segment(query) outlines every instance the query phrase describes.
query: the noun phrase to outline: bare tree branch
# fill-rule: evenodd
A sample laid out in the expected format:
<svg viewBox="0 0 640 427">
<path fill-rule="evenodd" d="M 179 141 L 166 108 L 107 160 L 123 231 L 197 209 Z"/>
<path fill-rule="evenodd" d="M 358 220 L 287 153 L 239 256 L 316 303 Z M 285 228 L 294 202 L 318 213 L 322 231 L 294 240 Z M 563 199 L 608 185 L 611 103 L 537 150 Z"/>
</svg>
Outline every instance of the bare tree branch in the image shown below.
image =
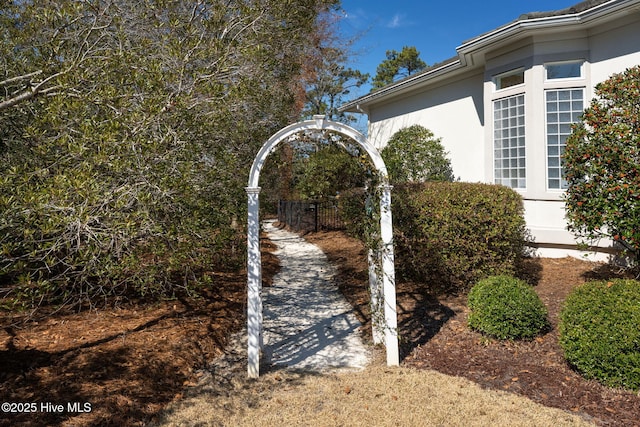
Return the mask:
<svg viewBox="0 0 640 427">
<path fill-rule="evenodd" d="M 4 87 L 17 82 L 28 79 L 37 75 L 42 74 L 43 70 L 38 70 L 34 72 L 33 72 L 23 75 L 7 79 L 3 81 L 0 81 L 0 87 Z"/>
</svg>

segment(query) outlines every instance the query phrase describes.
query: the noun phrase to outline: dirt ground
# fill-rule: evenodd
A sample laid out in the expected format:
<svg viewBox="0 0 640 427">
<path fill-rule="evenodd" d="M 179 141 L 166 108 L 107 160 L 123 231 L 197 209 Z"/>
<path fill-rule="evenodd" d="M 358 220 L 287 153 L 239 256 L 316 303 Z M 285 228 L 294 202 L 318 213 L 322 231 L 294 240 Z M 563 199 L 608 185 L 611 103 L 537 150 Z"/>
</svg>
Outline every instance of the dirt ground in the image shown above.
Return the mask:
<svg viewBox="0 0 640 427">
<path fill-rule="evenodd" d="M 196 384 L 211 359 L 221 353 L 230 332 L 240 329 L 245 321 L 246 277 L 243 272 L 236 274 L 211 273 L 216 287 L 199 299 L 178 299 L 150 305 L 122 304 L 114 308 L 78 313 L 58 313 L 47 318 L 39 316 L 28 319 L 0 311 L 0 402 L 14 402 L 14 410 L 30 408 L 19 403 L 36 403 L 37 413 L 0 413 L 0 426 L 145 425 L 170 403 L 181 400 L 186 389 Z M 416 368 L 426 368 L 470 379 L 483 387 L 517 393 L 544 405 L 586 414 L 601 425 L 640 426 L 640 394 L 610 389 L 582 379 L 565 364 L 558 344 L 556 329 L 529 343 L 501 343 L 487 339 L 466 329 L 467 310 L 464 298 L 436 298 L 430 295 L 426 284 L 398 283 L 398 303 L 403 365 Z M 552 324 L 556 327 L 559 308 L 568 291 L 590 277 L 610 277 L 614 273 L 602 266 L 570 259 L 550 260 L 530 260 L 526 270 L 549 309 Z M 356 308 L 363 322 L 368 322 L 367 268 L 364 250 L 359 243 L 335 232 L 306 235 L 307 239 L 317 243 L 339 267 L 341 289 Z M 267 249 L 263 253 L 263 271 L 266 283 L 278 269 L 277 261 Z"/>
</svg>

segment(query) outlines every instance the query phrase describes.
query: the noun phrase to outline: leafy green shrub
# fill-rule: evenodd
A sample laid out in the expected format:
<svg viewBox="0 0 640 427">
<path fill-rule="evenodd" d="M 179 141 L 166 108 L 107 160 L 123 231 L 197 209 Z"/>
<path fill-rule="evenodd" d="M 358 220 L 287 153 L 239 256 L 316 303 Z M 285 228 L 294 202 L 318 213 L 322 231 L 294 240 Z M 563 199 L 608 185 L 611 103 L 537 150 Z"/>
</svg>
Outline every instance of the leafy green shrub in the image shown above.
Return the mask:
<svg viewBox="0 0 640 427">
<path fill-rule="evenodd" d="M 301 157 L 296 163 L 296 183 L 295 188 L 300 198 L 305 199 L 324 199 L 335 196 L 339 193 L 352 188 L 363 186 L 367 175 L 368 162 L 359 148 L 345 143 L 341 146 L 330 143 L 325 143 L 318 146 L 310 153 Z"/>
<path fill-rule="evenodd" d="M 540 334 L 548 325 L 546 308 L 532 287 L 523 281 L 509 276 L 493 276 L 482 280 L 471 289 L 468 298 L 468 304 L 471 311 L 468 322 L 470 328 L 499 339 L 530 339 Z"/>
<path fill-rule="evenodd" d="M 454 182 L 429 182 L 431 183 L 394 185 L 392 200 L 396 273 L 402 277 L 431 283 L 435 290 L 457 293 L 466 291 L 479 280 L 492 275 L 515 274 L 518 263 L 524 254 L 527 237 L 521 196 L 511 189 L 502 186 Z M 371 196 L 361 189 L 342 193 L 340 200 L 340 211 L 348 233 L 366 242 L 376 238 L 379 228 L 378 219 L 379 203 L 375 196 Z"/>
<path fill-rule="evenodd" d="M 445 291 L 464 292 L 480 279 L 493 275 L 515 273 L 516 265 L 523 255 L 526 241 L 526 230 L 521 196 L 510 188 L 486 184 L 451 182 L 433 182 L 421 184 L 411 184 L 395 186 L 392 200 L 397 267 L 400 274 L 417 280 L 428 281 Z"/>
<path fill-rule="evenodd" d="M 200 2 L 196 9 L 186 2 L 154 2 L 153 14 L 131 1 L 96 3 L 61 0 L 1 2 L 0 12 L 2 72 L 0 98 L 0 305 L 12 308 L 59 304 L 81 307 L 106 303 L 113 296 L 169 297 L 211 284 L 210 271 L 241 266 L 245 257 L 243 221 L 246 216 L 246 182 L 252 162 L 262 143 L 300 114 L 301 73 L 313 54 L 311 35 L 317 34 L 316 17 L 335 2 L 305 2 L 306 7 L 293 7 L 285 1 L 261 1 L 259 9 L 235 2 L 222 9 L 217 2 Z"/>
<path fill-rule="evenodd" d="M 367 201 L 368 196 L 364 188 L 357 188 L 340 193 L 338 199 L 339 213 L 349 235 L 353 236 L 363 241 L 367 239 L 367 233 L 378 229 L 379 225 L 373 219 L 373 208 Z"/>
<path fill-rule="evenodd" d="M 560 343 L 564 350 L 566 360 L 586 378 L 598 380 L 609 387 L 624 387 L 636 390 L 640 390 L 640 281 L 618 279 L 610 281 L 596 281 L 590 282 L 576 289 L 568 296 L 560 316 Z"/>
<path fill-rule="evenodd" d="M 640 256 L 640 166 L 638 160 L 640 153 L 640 65 L 612 77 L 596 86 L 596 97 L 585 111 L 580 122 L 575 125 L 572 133 L 566 142 L 566 149 L 563 158 L 568 188 L 566 194 L 567 217 L 570 229 L 588 243 L 601 238 L 611 238 L 637 260 Z"/>
<path fill-rule="evenodd" d="M 414 125 L 397 131 L 382 150 L 381 155 L 387 167 L 390 178 L 393 183 L 436 181 L 454 181 L 453 172 L 440 138 L 436 138 L 430 130 L 418 125 Z"/>
</svg>

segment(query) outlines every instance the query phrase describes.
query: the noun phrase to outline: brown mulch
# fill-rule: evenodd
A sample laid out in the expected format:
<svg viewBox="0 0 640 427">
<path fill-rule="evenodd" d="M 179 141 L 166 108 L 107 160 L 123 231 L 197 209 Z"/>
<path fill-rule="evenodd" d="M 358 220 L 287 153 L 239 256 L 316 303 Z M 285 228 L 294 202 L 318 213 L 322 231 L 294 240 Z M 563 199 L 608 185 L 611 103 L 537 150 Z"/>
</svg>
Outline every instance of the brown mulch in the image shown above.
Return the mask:
<svg viewBox="0 0 640 427">
<path fill-rule="evenodd" d="M 198 298 L 186 298 L 150 303 L 139 302 L 77 313 L 61 311 L 48 316 L 46 307 L 34 316 L 25 319 L 25 315 L 0 311 L 0 403 L 7 402 L 15 404 L 12 409 L 21 413 L 0 411 L 0 426 L 126 426 L 145 425 L 173 400 L 180 399 L 186 387 L 196 384 L 211 360 L 221 353 L 231 332 L 240 330 L 246 322 L 246 271 L 235 273 L 210 272 L 214 286 Z M 263 245 L 263 276 L 267 285 L 279 267 L 277 258 L 271 254 L 275 246 L 266 241 Z M 34 412 L 25 412 L 25 404 L 35 404 Z"/>
<path fill-rule="evenodd" d="M 186 388 L 196 383 L 213 357 L 221 353 L 231 332 L 244 326 L 246 305 L 246 272 L 226 273 L 212 272 L 214 287 L 199 298 L 183 298 L 151 304 L 122 304 L 118 307 L 78 313 L 60 312 L 46 317 L 46 308 L 36 317 L 25 319 L 16 313 L 0 312 L 0 402 L 37 403 L 37 413 L 0 413 L 0 426 L 145 425 L 172 401 L 182 398 Z M 403 364 L 469 378 L 484 387 L 505 390 L 524 395 L 542 404 L 586 414 L 602 425 L 640 426 L 640 395 L 628 392 L 608 389 L 594 382 L 583 380 L 566 365 L 558 346 L 556 329 L 529 343 L 502 343 L 487 339 L 466 329 L 467 308 L 464 298 L 434 298 L 425 284 L 402 282 L 397 288 Z M 325 232 L 305 236 L 320 245 L 339 268 L 341 289 L 358 311 L 362 321 L 368 322 L 367 266 L 365 253 L 360 243 L 336 232 Z M 549 308 L 552 324 L 556 326 L 559 307 L 569 290 L 590 277 L 610 277 L 614 273 L 601 266 L 570 259 L 552 260 L 530 260 L 527 272 L 537 283 L 536 288 Z M 278 269 L 277 259 L 269 252 L 274 248 L 265 241 L 262 261 L 265 286 Z M 90 412 L 67 411 L 67 403 L 90 403 Z M 61 413 L 43 412 L 40 404 L 64 405 Z"/>
<path fill-rule="evenodd" d="M 433 369 L 446 374 L 468 378 L 486 388 L 504 390 L 522 395 L 546 406 L 559 408 L 581 414 L 602 426 L 640 426 L 640 393 L 609 389 L 596 382 L 583 379 L 566 364 L 558 340 L 558 316 L 565 297 L 574 288 L 587 280 L 619 277 L 623 274 L 604 264 L 586 262 L 572 258 L 558 259 L 527 259 L 522 267 L 521 276 L 531 283 L 549 310 L 549 317 L 552 327 L 551 331 L 529 342 L 502 342 L 490 339 L 469 330 L 466 325 L 468 310 L 465 297 L 434 297 L 426 284 L 398 280 L 397 286 L 398 317 L 402 364 L 416 368 Z M 339 269 L 339 282 L 342 292 L 357 309 L 361 320 L 367 324 L 365 330 L 370 332 L 367 285 L 368 278 L 365 252 L 360 242 L 347 238 L 341 232 L 321 232 L 305 235 L 307 239 L 319 245 Z"/>
</svg>

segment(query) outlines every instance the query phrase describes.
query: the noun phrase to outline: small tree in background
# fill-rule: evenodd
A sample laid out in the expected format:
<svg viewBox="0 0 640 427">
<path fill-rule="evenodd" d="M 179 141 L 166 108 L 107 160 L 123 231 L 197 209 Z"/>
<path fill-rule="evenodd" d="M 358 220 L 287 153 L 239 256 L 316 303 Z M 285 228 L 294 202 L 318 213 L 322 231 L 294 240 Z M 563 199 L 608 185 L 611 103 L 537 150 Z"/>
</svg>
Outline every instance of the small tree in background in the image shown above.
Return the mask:
<svg viewBox="0 0 640 427">
<path fill-rule="evenodd" d="M 387 167 L 391 181 L 397 182 L 453 181 L 454 177 L 450 162 L 439 138 L 435 138 L 434 133 L 420 125 L 414 125 L 400 130 L 393 135 L 381 153 Z"/>
<path fill-rule="evenodd" d="M 585 111 L 581 123 L 577 123 L 566 143 L 566 149 L 563 159 L 568 188 L 565 199 L 569 229 L 586 241 L 609 237 L 619 243 L 637 260 L 640 253 L 640 65 L 612 77 L 596 86 L 596 97 Z"/>
<path fill-rule="evenodd" d="M 413 46 L 404 46 L 400 52 L 393 50 L 386 51 L 386 59 L 377 67 L 376 74 L 372 82 L 372 90 L 379 89 L 400 79 L 409 76 L 422 70 L 427 67 L 427 64 L 419 58 L 419 51 Z"/>
<path fill-rule="evenodd" d="M 337 135 L 332 135 L 328 138 L 307 146 L 308 152 L 299 149 L 295 167 L 295 191 L 300 198 L 307 199 L 323 199 L 335 196 L 344 191 L 365 186 L 373 173 L 373 169 L 368 157 L 358 146 Z"/>
<path fill-rule="evenodd" d="M 305 118 L 310 118 L 314 115 L 325 115 L 331 120 L 343 122 L 348 124 L 358 120 L 347 113 L 338 111 L 338 107 L 350 93 L 354 89 L 358 89 L 368 81 L 370 75 L 347 67 L 345 64 L 347 60 L 347 52 L 343 49 L 327 47 L 320 50 L 321 57 L 317 64 L 313 74 L 313 79 L 307 83 L 306 100 L 305 107 L 302 114 Z"/>
</svg>

